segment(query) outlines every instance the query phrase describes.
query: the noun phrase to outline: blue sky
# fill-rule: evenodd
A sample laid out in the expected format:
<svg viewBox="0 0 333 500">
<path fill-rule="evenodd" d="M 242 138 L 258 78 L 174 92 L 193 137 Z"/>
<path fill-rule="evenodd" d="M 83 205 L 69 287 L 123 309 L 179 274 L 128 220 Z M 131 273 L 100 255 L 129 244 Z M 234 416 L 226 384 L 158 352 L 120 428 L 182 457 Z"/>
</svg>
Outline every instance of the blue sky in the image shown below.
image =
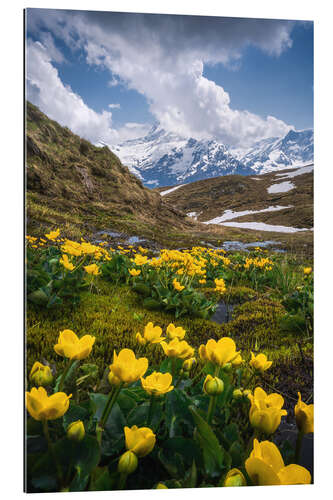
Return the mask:
<svg viewBox="0 0 333 500">
<path fill-rule="evenodd" d="M 28 9 L 27 22 L 27 96 L 48 115 L 94 142 L 100 139 L 113 143 L 143 135 L 154 121 L 160 121 L 165 128 L 175 132 L 198 137 L 212 137 L 231 145 L 249 145 L 255 141 L 268 136 L 283 135 L 291 128 L 301 129 L 313 127 L 313 24 L 309 22 L 222 18 L 202 18 L 191 16 L 173 16 L 105 13 L 35 9 Z"/>
</svg>

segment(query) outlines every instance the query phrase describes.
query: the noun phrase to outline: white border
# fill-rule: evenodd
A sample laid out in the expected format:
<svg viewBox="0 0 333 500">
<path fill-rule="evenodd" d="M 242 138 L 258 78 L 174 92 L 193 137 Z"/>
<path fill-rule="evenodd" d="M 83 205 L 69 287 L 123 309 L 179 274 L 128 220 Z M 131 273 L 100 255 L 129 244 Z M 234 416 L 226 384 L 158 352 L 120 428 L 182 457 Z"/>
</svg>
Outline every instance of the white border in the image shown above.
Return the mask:
<svg viewBox="0 0 333 500">
<path fill-rule="evenodd" d="M 332 141 L 332 22 L 329 7 L 330 1 L 282 0 L 273 3 L 266 0 L 235 0 L 226 3 L 208 0 L 177 1 L 173 0 L 148 1 L 64 0 L 35 0 L 30 3 L 15 0 L 2 6 L 1 47 L 1 140 L 2 222 L 1 268 L 1 304 L 5 313 L 0 335 L 2 357 L 1 362 L 1 450 L 0 454 L 3 472 L 1 486 L 4 498 L 20 498 L 24 495 L 22 491 L 22 414 L 23 347 L 22 342 L 23 308 L 22 291 L 22 240 L 23 186 L 22 163 L 23 154 L 22 123 L 23 86 L 22 53 L 23 36 L 22 23 L 22 8 L 29 7 L 164 13 L 313 20 L 315 24 L 315 192 L 316 221 L 315 225 L 316 245 L 316 314 L 315 394 L 316 416 L 315 456 L 315 485 L 307 487 L 236 488 L 227 490 L 209 489 L 209 496 L 219 498 L 224 495 L 228 498 L 262 498 L 268 495 L 273 499 L 290 494 L 312 499 L 315 494 L 327 499 L 332 475 L 331 458 L 332 435 L 331 384 L 332 321 L 329 315 L 332 309 L 331 276 L 332 231 L 331 212 L 333 156 Z M 198 489 L 163 491 L 112 492 L 112 497 L 144 500 L 157 495 L 172 496 L 173 500 L 201 496 L 207 492 Z M 90 493 L 89 498 L 110 498 L 110 492 Z M 47 494 L 39 494 L 38 499 L 49 498 Z M 78 494 L 72 493 L 70 498 L 77 498 Z M 52 498 L 62 498 L 57 494 L 53 494 Z"/>
</svg>

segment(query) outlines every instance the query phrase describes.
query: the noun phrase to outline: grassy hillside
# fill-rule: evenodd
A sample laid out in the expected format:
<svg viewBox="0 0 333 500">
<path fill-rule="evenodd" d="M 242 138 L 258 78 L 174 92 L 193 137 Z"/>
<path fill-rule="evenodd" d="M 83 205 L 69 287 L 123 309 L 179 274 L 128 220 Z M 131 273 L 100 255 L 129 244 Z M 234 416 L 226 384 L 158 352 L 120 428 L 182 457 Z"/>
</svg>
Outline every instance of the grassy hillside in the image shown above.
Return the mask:
<svg viewBox="0 0 333 500">
<path fill-rule="evenodd" d="M 288 174 L 295 170 L 278 171 L 279 176 L 273 173 L 257 176 L 247 176 L 233 175 L 213 178 L 187 184 L 170 193 L 166 194 L 163 198 L 179 209 L 187 213 L 194 212 L 199 213 L 197 221 L 206 221 L 222 215 L 224 211 L 231 210 L 235 212 L 249 210 L 261 210 L 271 206 L 293 206 L 288 209 L 276 212 L 266 212 L 252 215 L 250 214 L 237 218 L 237 222 L 252 221 L 264 222 L 268 224 L 276 224 L 301 228 L 313 228 L 313 173 L 307 173 L 288 179 L 281 178 L 283 173 Z M 288 192 L 268 193 L 267 188 L 274 184 L 291 181 L 296 187 Z M 164 187 L 158 190 L 162 192 L 168 189 Z"/>
<path fill-rule="evenodd" d="M 27 224 L 29 234 L 41 234 L 52 226 L 61 225 L 67 235 L 72 237 L 83 234 L 87 236 L 99 229 L 114 228 L 136 234 L 160 238 L 167 231 L 181 231 L 192 226 L 190 222 L 185 220 L 185 215 L 168 204 L 158 193 L 145 188 L 142 184 L 120 161 L 107 147 L 96 147 L 89 142 L 72 133 L 68 128 L 60 126 L 57 122 L 51 120 L 28 101 L 26 114 L 27 190 Z"/>
</svg>

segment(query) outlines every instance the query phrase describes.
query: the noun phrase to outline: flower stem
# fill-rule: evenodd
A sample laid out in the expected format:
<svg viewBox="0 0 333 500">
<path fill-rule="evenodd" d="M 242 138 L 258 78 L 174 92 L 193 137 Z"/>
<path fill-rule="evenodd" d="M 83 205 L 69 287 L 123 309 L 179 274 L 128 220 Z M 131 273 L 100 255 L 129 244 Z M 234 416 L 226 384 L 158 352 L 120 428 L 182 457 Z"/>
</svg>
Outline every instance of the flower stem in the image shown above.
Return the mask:
<svg viewBox="0 0 333 500">
<path fill-rule="evenodd" d="M 250 376 L 246 382 L 243 387 L 243 389 L 246 389 L 255 377 L 257 375 L 256 372 L 253 372 Z"/>
<path fill-rule="evenodd" d="M 115 403 L 123 384 L 120 384 L 119 386 L 113 389 L 112 390 L 109 395 L 107 402 L 105 406 L 101 417 L 97 425 L 96 430 L 97 439 L 100 445 L 101 443 L 102 435 L 103 429 L 104 431 L 105 424 L 112 409 Z"/>
<path fill-rule="evenodd" d="M 204 365 L 201 370 L 198 373 L 192 380 L 192 381 L 191 387 L 195 386 L 194 385 L 200 377 L 201 376 L 204 369 Z"/>
<path fill-rule="evenodd" d="M 121 490 L 125 488 L 127 478 L 127 474 L 123 473 L 121 473 L 119 477 L 118 484 L 118 489 Z"/>
<path fill-rule="evenodd" d="M 150 404 L 148 413 L 147 422 L 147 426 L 149 427 L 150 425 L 153 413 L 153 409 L 155 401 L 155 398 L 153 394 L 151 394 L 150 400 Z"/>
<path fill-rule="evenodd" d="M 68 363 L 63 372 L 60 380 L 58 388 L 58 392 L 60 392 L 62 391 L 65 379 L 69 371 L 75 360 L 71 359 Z"/>
<path fill-rule="evenodd" d="M 207 415 L 207 423 L 210 424 L 214 413 L 215 412 L 216 400 L 216 396 L 210 396 L 210 400 Z"/>
<path fill-rule="evenodd" d="M 171 368 L 172 379 L 176 378 L 175 377 L 175 364 L 176 360 L 173 356 L 172 359 L 172 368 L 171 366 L 172 370 Z"/>
<path fill-rule="evenodd" d="M 300 456 L 301 452 L 302 444 L 304 433 L 300 431 L 299 430 L 297 437 L 295 451 L 295 463 L 298 464 L 299 464 Z"/>
<path fill-rule="evenodd" d="M 174 387 L 176 389 L 179 385 L 183 377 L 184 372 L 185 371 L 181 370 L 180 375 Z"/>
<path fill-rule="evenodd" d="M 61 489 L 63 477 L 62 479 L 62 473 L 61 468 L 57 460 L 54 449 L 53 444 L 50 437 L 48 425 L 48 422 L 45 418 L 42 422 L 44 435 L 45 435 L 48 444 L 48 448 L 51 455 L 55 464 L 56 469 L 59 483 Z"/>
</svg>

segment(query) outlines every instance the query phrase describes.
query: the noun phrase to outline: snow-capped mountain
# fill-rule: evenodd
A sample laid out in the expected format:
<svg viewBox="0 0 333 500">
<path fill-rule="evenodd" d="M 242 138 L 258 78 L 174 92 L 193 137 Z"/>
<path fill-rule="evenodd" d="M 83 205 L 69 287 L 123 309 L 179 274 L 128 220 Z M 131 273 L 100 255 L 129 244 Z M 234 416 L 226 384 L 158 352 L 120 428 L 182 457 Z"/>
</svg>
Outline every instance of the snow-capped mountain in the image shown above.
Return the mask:
<svg viewBox="0 0 333 500">
<path fill-rule="evenodd" d="M 313 130 L 307 130 L 298 132 L 290 131 L 284 138 L 269 138 L 256 143 L 251 149 L 246 151 L 232 150 L 225 145 L 215 140 L 199 140 L 183 137 L 173 133 L 167 132 L 156 123 L 147 135 L 141 138 L 126 141 L 121 144 L 110 146 L 110 148 L 132 172 L 140 178 L 146 186 L 165 186 L 191 182 L 208 178 L 232 174 L 251 175 L 300 165 L 313 160 Z"/>
<path fill-rule="evenodd" d="M 251 168 L 255 173 L 260 174 L 282 169 L 303 165 L 313 161 L 314 148 L 313 143 L 313 130 L 294 131 L 290 130 L 283 138 L 269 138 L 255 143 L 253 147 L 239 158 L 244 165 Z"/>
</svg>

